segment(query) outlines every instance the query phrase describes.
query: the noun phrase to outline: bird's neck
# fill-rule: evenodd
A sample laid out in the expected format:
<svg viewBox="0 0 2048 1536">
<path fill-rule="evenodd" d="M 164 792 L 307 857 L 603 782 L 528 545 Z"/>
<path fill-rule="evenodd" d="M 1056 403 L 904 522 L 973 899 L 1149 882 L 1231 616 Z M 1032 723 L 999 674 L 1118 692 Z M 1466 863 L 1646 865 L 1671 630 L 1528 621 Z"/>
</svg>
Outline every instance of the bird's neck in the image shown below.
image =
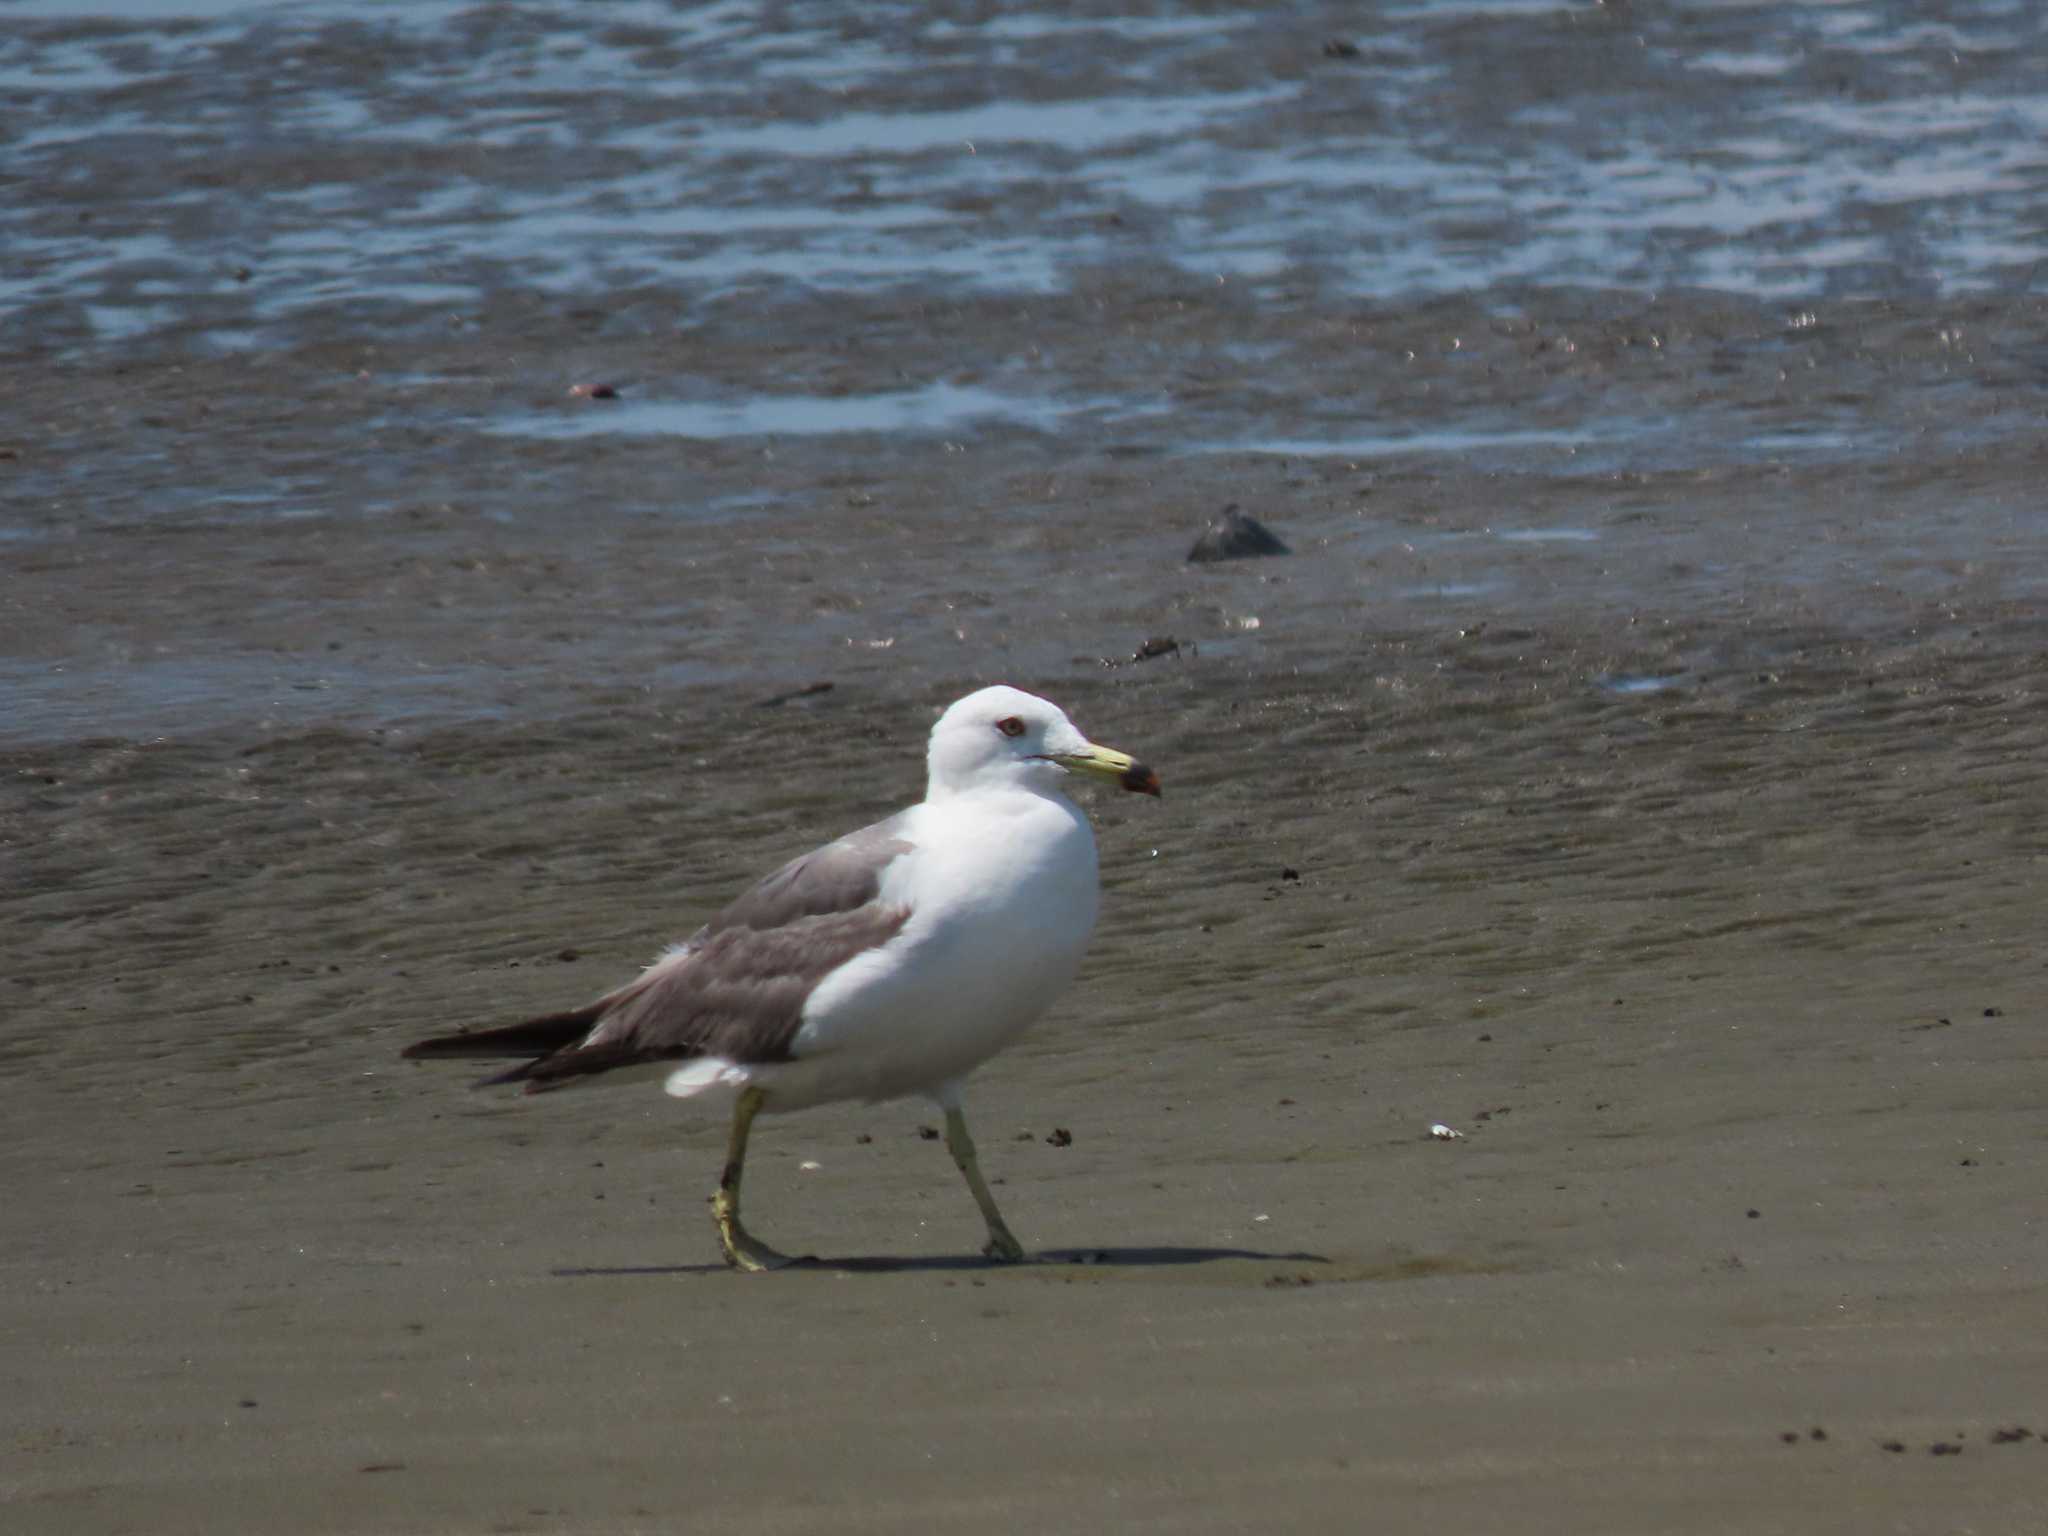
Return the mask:
<svg viewBox="0 0 2048 1536">
<path fill-rule="evenodd" d="M 982 776 L 964 783 L 951 782 L 935 777 L 928 782 L 926 804 L 940 804 L 980 799 L 996 805 L 1005 800 L 1034 801 L 1050 803 L 1072 814 L 1078 810 L 1062 791 L 1057 782 L 1041 782 L 1038 776 L 1021 774 L 1013 776 Z"/>
</svg>

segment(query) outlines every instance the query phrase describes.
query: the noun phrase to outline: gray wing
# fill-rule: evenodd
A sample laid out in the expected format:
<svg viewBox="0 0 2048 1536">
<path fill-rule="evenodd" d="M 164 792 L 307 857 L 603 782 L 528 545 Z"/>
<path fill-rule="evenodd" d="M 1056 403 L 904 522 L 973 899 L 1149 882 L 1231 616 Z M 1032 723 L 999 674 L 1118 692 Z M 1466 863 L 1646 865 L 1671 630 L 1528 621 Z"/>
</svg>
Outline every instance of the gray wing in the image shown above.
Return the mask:
<svg viewBox="0 0 2048 1536">
<path fill-rule="evenodd" d="M 765 877 L 734 900 L 686 942 L 688 946 L 734 928 L 764 933 L 782 930 L 810 918 L 852 914 L 872 904 L 878 897 L 883 870 L 898 857 L 915 847 L 902 833 L 909 813 L 899 813 L 799 856 Z"/>
<path fill-rule="evenodd" d="M 891 939 L 910 918 L 909 907 L 880 901 L 881 876 L 891 862 L 912 851 L 900 814 L 813 850 L 766 876 L 640 977 L 591 1005 L 586 1015 L 594 1027 L 576 1043 L 504 1075 L 503 1080 L 525 1080 L 531 1092 L 588 1073 L 650 1061 L 711 1055 L 742 1063 L 787 1060 L 808 996 L 825 977 L 852 958 Z"/>
</svg>

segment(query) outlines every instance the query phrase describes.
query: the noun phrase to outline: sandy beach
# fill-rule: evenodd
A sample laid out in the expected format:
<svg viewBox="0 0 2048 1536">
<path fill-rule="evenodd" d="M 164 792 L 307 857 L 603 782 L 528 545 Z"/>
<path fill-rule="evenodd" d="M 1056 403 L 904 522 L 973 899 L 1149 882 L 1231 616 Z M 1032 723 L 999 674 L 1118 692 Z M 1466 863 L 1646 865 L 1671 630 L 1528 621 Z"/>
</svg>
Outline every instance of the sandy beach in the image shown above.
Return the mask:
<svg viewBox="0 0 2048 1536">
<path fill-rule="evenodd" d="M 1316 246 L 1249 273 L 1176 248 L 1241 226 L 1190 194 L 1185 229 L 1099 191 L 1109 174 L 1174 168 L 1154 139 L 1035 150 L 1060 176 L 984 202 L 919 138 L 879 181 L 790 137 L 823 110 L 795 86 L 739 124 L 704 186 L 738 206 L 765 136 L 875 261 L 1044 259 L 1058 280 L 729 283 L 699 267 L 537 279 L 504 256 L 510 227 L 574 255 L 587 227 L 506 189 L 610 187 L 591 220 L 657 208 L 646 182 L 653 122 L 698 44 L 488 10 L 382 42 L 374 29 L 24 29 L 40 59 L 121 77 L 44 112 L 24 214 L 52 243 L 0 357 L 0 1051 L 12 1088 L 0 1144 L 0 1523 L 9 1533 L 1123 1531 L 2022 1533 L 2048 1528 L 2048 1290 L 2041 1186 L 2048 768 L 2040 295 L 1962 264 L 1911 198 L 1867 215 L 1892 258 L 1798 286 L 1857 209 L 1761 228 L 1747 246 L 1613 233 L 1631 280 L 1589 287 L 1573 265 L 1401 297 L 1359 291 Z M 397 1057 L 421 1036 L 571 1006 L 623 979 L 775 863 L 920 795 L 924 734 L 945 702 L 993 679 L 1033 688 L 1162 774 L 1164 799 L 1095 794 L 1105 912 L 1076 989 L 970 1096 L 985 1169 L 1034 1264 L 995 1267 L 925 1105 L 838 1106 L 764 1124 L 749 1162 L 749 1220 L 820 1266 L 762 1278 L 723 1270 L 707 1212 L 726 1127 L 645 1085 L 524 1100 Z M 1736 86 L 1797 98 L 1826 67 L 1877 102 L 1918 55 L 1842 46 L 1779 77 L 1744 59 L 1658 76 L 1678 22 L 1644 18 L 1647 45 L 1574 13 L 1421 28 L 1411 97 L 1399 48 L 1323 55 L 1335 13 L 1280 30 L 1178 12 L 1098 32 L 1011 30 L 997 87 L 1071 123 L 1066 87 L 1217 93 L 1216 156 L 1258 156 L 1337 130 L 1326 92 L 1371 84 L 1386 132 L 1448 112 L 1471 143 L 1512 144 L 1496 69 L 1526 48 L 1539 105 L 1589 69 L 1733 136 Z M 168 300 L 141 266 L 73 271 L 65 230 L 145 198 L 129 138 L 186 121 L 158 174 L 197 197 L 149 216 L 221 272 Z M 547 71 L 534 31 L 654 63 L 628 104 L 471 84 L 458 128 L 390 93 L 465 52 Z M 305 58 L 324 136 L 254 140 L 194 105 Z M 1291 556 L 1191 566 L 1188 547 L 1226 503 L 1268 522 Z M 377 281 L 331 292 L 330 248 L 291 233 L 309 183 Z M 852 70 L 897 44 L 850 21 L 805 67 Z M 1549 215 L 1527 210 L 1460 250 L 1549 250 Z M 1997 88 L 2014 54 L 1983 38 L 1942 91 Z M 223 73 L 145 75 L 129 56 L 205 46 Z M 470 251 L 391 276 L 432 216 Z M 899 238 L 861 221 L 916 194 L 946 212 Z M 906 121 L 957 110 L 905 66 Z M 912 61 L 982 55 L 936 22 Z M 275 260 L 231 267 L 269 219 Z M 245 223 L 190 225 L 220 195 Z M 1979 115 L 1983 153 L 2020 136 Z"/>
<path fill-rule="evenodd" d="M 764 1231 L 847 1263 L 759 1281 L 719 1271 L 705 1208 L 723 1133 L 646 1088 L 510 1100 L 394 1059 L 423 1032 L 571 1004 L 645 960 L 759 868 L 918 791 L 918 744 L 939 692 L 852 685 L 777 708 L 685 689 L 513 722 L 96 741 L 11 750 L 7 840 L 34 882 L 11 897 L 6 1375 L 9 1503 L 37 1530 L 881 1530 L 930 1519 L 1063 1528 L 1354 1528 L 1524 1512 L 1535 1530 L 2023 1530 L 2041 1503 L 2041 1415 L 2038 1154 L 2041 627 L 2030 616 L 1961 605 L 1882 633 L 1666 615 L 1677 647 L 1720 657 L 1680 695 L 1602 693 L 1586 672 L 1616 639 L 1551 628 L 1356 636 L 1353 663 L 1191 655 L 1039 680 L 1100 737 L 1141 747 L 1169 778 L 1163 804 L 1099 803 L 1107 916 L 1073 1004 L 983 1074 L 974 1109 L 1013 1224 L 1048 1262 L 1010 1271 L 973 1262 L 977 1222 L 916 1106 L 841 1107 L 771 1124 L 756 1147 L 753 1205 Z"/>
</svg>

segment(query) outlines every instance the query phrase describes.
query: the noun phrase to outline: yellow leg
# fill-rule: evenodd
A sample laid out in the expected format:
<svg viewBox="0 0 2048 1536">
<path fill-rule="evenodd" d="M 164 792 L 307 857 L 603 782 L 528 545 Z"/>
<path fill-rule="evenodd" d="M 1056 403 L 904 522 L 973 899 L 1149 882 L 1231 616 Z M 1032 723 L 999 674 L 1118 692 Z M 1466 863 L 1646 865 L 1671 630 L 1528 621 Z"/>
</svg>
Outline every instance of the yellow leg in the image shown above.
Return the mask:
<svg viewBox="0 0 2048 1536">
<path fill-rule="evenodd" d="M 727 1157 L 718 1189 L 712 1204 L 724 1259 L 732 1268 L 747 1272 L 763 1272 L 786 1267 L 798 1261 L 759 1242 L 745 1230 L 740 1220 L 739 1197 L 744 1160 L 752 1121 L 766 1100 L 760 1088 L 750 1087 L 742 1092 L 735 1107 Z"/>
<path fill-rule="evenodd" d="M 983 1249 L 985 1256 L 1004 1262 L 1020 1262 L 1025 1256 L 1024 1249 L 1007 1227 L 979 1170 L 976 1151 L 960 1108 L 948 1107 L 945 1112 L 946 1144 L 987 1224 L 990 1239 Z"/>
</svg>

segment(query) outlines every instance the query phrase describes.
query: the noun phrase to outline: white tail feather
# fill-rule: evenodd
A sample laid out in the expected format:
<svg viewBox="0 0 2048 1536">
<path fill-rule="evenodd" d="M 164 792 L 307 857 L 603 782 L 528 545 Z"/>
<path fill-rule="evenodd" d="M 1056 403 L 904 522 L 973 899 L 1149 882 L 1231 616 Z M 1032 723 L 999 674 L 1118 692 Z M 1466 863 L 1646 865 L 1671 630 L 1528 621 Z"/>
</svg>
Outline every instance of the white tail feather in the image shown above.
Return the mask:
<svg viewBox="0 0 2048 1536">
<path fill-rule="evenodd" d="M 695 1059 L 671 1072 L 665 1080 L 664 1089 L 668 1095 L 679 1098 L 690 1098 L 717 1088 L 734 1088 L 745 1085 L 751 1075 L 746 1068 L 723 1058 L 705 1057 Z"/>
</svg>

